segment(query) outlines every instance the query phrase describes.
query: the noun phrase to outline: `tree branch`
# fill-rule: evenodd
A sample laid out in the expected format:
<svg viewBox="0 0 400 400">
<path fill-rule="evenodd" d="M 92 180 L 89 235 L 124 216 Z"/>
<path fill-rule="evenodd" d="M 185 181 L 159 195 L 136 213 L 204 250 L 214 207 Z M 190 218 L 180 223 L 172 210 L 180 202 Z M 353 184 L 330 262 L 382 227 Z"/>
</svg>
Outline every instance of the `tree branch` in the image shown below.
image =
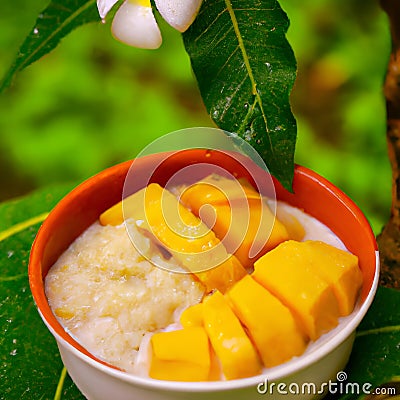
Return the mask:
<svg viewBox="0 0 400 400">
<path fill-rule="evenodd" d="M 400 288 L 400 274 L 400 2 L 397 0 L 381 0 L 381 6 L 387 14 L 389 18 L 392 41 L 392 49 L 387 71 L 384 87 L 384 91 L 386 100 L 387 120 L 387 134 L 388 152 L 392 170 L 392 202 L 390 219 L 383 229 L 382 233 L 377 237 L 381 258 L 381 273 L 380 284 L 387 287 Z"/>
</svg>

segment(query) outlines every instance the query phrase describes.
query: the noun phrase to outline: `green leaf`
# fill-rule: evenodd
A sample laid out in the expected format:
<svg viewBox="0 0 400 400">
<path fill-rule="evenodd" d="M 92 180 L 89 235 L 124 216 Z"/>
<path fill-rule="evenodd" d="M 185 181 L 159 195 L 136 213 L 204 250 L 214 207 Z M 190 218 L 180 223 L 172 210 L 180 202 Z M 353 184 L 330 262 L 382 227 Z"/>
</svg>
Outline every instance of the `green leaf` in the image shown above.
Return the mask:
<svg viewBox="0 0 400 400">
<path fill-rule="evenodd" d="M 60 399 L 71 400 L 84 398 L 69 377 L 65 374 L 55 341 L 39 316 L 30 293 L 27 274 L 29 251 L 40 223 L 51 209 L 73 186 L 68 184 L 35 192 L 23 198 L 0 204 L 0 288 L 0 399 L 14 400 L 25 399 L 33 400 L 40 399 Z M 347 382 L 370 383 L 374 386 L 399 379 L 400 366 L 400 292 L 384 288 L 379 288 L 373 304 L 359 328 L 353 351 L 346 371 L 348 375 Z M 358 396 L 344 396 L 340 400 L 358 398 Z"/>
<path fill-rule="evenodd" d="M 100 21 L 95 0 L 53 0 L 42 13 L 40 13 L 34 27 L 21 46 L 14 62 L 8 71 L 0 84 L 0 93 L 11 84 L 12 80 L 16 73 L 22 70 L 54 49 L 63 37 L 79 26 L 91 22 Z"/>
<path fill-rule="evenodd" d="M 28 259 L 30 248 L 40 223 L 59 199 L 71 189 L 71 184 L 37 192 L 28 197 L 4 203 L 0 205 L 0 266 L 0 399 L 53 399 L 57 390 L 58 382 L 62 376 L 63 367 L 55 341 L 41 320 L 37 311 L 30 293 L 27 272 Z M 69 377 L 63 382 L 62 393 L 62 398 L 71 399 L 84 399 Z"/>
<path fill-rule="evenodd" d="M 285 36 L 289 25 L 288 18 L 276 0 L 205 0 L 194 23 L 184 35 L 184 43 L 192 64 L 206 108 L 211 117 L 220 128 L 237 134 L 251 144 L 259 153 L 272 173 L 287 189 L 291 190 L 294 167 L 294 154 L 296 138 L 296 122 L 290 108 L 289 97 L 296 75 L 296 61 L 292 50 Z"/>
<path fill-rule="evenodd" d="M 400 291 L 384 288 L 379 288 L 373 303 L 369 311 L 357 330 L 357 334 L 352 354 L 349 362 L 346 368 L 347 376 L 346 382 L 355 382 L 361 385 L 371 383 L 371 391 L 375 388 L 383 384 L 388 384 L 388 387 L 396 387 L 396 382 L 400 384 Z M 349 399 L 360 399 L 364 397 L 360 392 L 360 396 L 349 393 L 340 397 L 340 400 Z M 400 388 L 397 383 L 397 395 L 400 395 Z"/>
</svg>

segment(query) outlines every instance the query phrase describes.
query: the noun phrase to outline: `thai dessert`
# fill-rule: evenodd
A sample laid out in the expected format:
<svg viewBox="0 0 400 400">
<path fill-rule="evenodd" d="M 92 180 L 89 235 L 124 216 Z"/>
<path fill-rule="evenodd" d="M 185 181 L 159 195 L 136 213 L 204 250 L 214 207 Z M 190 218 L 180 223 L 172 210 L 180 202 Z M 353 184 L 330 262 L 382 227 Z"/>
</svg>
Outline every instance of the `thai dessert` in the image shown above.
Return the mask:
<svg viewBox="0 0 400 400">
<path fill-rule="evenodd" d="M 256 375 L 302 355 L 309 346 L 338 325 L 340 319 L 352 313 L 362 284 L 362 277 L 357 257 L 349 252 L 337 236 L 326 226 L 301 210 L 281 201 L 276 202 L 262 195 L 246 180 L 210 175 L 190 185 L 165 188 L 156 183 L 151 183 L 101 214 L 98 220 L 76 239 L 52 267 L 46 277 L 45 288 L 51 309 L 65 330 L 96 357 L 126 372 L 161 380 L 184 381 L 205 381 L 238 379 Z"/>
</svg>

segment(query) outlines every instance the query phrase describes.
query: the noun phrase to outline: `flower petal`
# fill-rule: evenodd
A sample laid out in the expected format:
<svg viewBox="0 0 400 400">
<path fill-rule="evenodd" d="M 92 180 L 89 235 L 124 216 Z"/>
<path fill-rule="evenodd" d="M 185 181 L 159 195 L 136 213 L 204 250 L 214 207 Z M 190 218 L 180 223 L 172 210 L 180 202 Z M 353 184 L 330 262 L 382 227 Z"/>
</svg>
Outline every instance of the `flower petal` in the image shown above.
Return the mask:
<svg viewBox="0 0 400 400">
<path fill-rule="evenodd" d="M 101 18 L 104 19 L 108 13 L 112 8 L 119 0 L 97 0 L 97 7 Z"/>
<path fill-rule="evenodd" d="M 165 20 L 173 27 L 181 32 L 187 30 L 194 20 L 201 6 L 202 0 L 155 0 L 156 5 L 158 10 Z"/>
<path fill-rule="evenodd" d="M 149 49 L 156 49 L 161 45 L 162 41 L 161 34 L 150 5 L 150 1 L 139 0 L 135 1 L 130 0 L 123 3 L 116 13 L 111 28 L 113 34 L 116 39 L 122 42 L 135 47 Z"/>
</svg>

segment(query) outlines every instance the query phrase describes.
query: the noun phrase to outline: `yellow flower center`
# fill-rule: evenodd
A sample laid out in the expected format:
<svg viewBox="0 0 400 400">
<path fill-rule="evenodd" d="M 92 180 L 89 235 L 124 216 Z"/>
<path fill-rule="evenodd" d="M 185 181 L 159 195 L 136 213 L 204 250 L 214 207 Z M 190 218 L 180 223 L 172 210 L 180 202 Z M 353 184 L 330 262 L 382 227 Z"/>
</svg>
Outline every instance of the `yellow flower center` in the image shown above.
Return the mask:
<svg viewBox="0 0 400 400">
<path fill-rule="evenodd" d="M 149 8 L 151 7 L 151 3 L 150 0 L 128 0 L 128 2 L 132 4 L 136 4 L 144 7 L 149 7 Z"/>
</svg>

